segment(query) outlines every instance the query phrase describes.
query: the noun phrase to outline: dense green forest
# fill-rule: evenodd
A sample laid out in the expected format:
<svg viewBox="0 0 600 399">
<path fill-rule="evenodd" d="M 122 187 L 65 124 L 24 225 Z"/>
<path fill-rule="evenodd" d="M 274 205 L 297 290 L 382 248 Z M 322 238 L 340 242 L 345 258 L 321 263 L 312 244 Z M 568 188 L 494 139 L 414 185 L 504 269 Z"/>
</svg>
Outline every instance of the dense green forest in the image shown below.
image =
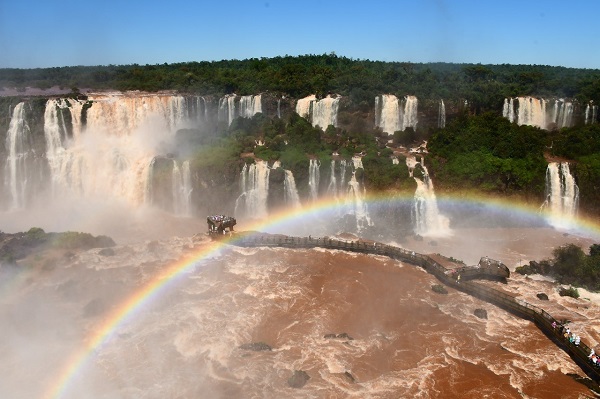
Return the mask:
<svg viewBox="0 0 600 399">
<path fill-rule="evenodd" d="M 352 59 L 332 54 L 277 57 L 154 65 L 73 66 L 37 69 L 0 69 L 0 87 L 33 87 L 45 89 L 55 86 L 67 88 L 92 89 L 140 90 L 145 91 L 176 90 L 180 92 L 222 95 L 235 92 L 242 95 L 270 91 L 297 98 L 312 94 L 322 95 L 333 92 L 349 97 L 353 103 L 371 107 L 374 96 L 384 93 L 414 94 L 424 99 L 466 99 L 480 110 L 496 109 L 506 97 L 529 95 L 572 98 L 584 104 L 591 100 L 600 104 L 600 71 L 538 65 L 491 65 L 469 64 L 390 62 Z"/>
</svg>

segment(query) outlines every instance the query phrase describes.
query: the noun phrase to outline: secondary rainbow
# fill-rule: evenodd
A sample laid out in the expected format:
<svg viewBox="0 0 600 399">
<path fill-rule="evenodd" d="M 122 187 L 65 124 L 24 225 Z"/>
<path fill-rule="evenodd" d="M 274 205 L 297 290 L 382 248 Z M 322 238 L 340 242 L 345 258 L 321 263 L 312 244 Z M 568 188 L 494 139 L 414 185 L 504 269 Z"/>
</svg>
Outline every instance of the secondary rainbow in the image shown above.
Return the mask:
<svg viewBox="0 0 600 399">
<path fill-rule="evenodd" d="M 48 389 L 43 397 L 50 399 L 57 399 L 64 396 L 72 383 L 85 369 L 85 365 L 93 356 L 95 350 L 108 342 L 121 325 L 135 316 L 136 312 L 168 288 L 170 282 L 176 281 L 180 277 L 203 260 L 216 254 L 228 244 L 236 240 L 234 236 L 227 239 L 210 243 L 197 252 L 170 265 L 154 277 L 107 316 L 100 326 L 86 341 L 82 348 L 71 355 L 52 385 Z M 274 214 L 270 215 L 268 221 L 263 221 L 247 226 L 246 230 L 254 230 L 284 228 L 287 223 L 293 223 L 299 218 L 303 219 L 311 215 L 318 215 L 323 212 L 330 212 L 341 205 L 336 199 L 328 198 L 313 203 L 302 208 L 286 209 Z M 461 196 L 459 197 L 438 197 L 440 201 L 451 201 L 462 204 L 471 205 L 484 205 L 489 206 L 499 211 L 516 212 L 526 215 L 539 215 L 538 208 L 524 204 L 475 196 Z M 400 196 L 377 195 L 368 197 L 367 204 L 372 205 L 383 202 L 412 200 L 412 195 Z M 595 222 L 581 221 L 578 225 L 584 228 L 587 233 L 597 236 L 600 230 Z"/>
</svg>

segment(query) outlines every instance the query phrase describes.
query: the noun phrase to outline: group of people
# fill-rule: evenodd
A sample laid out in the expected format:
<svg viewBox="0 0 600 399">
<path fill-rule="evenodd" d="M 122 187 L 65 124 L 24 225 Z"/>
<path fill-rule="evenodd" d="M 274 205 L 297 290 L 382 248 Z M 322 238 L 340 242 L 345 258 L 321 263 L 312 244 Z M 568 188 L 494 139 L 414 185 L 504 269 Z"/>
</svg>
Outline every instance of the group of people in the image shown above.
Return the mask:
<svg viewBox="0 0 600 399">
<path fill-rule="evenodd" d="M 562 325 L 560 325 L 559 332 L 561 333 L 565 340 L 574 345 L 579 346 L 581 342 L 580 336 L 576 334 L 571 332 L 570 327 Z M 600 368 L 600 356 L 596 355 L 594 348 L 591 348 L 590 352 L 588 357 L 593 365 Z M 555 320 L 552 324 L 552 326 L 555 330 L 557 328 L 557 324 Z"/>
<path fill-rule="evenodd" d="M 576 345 L 574 346 L 579 346 L 581 340 L 580 336 L 575 334 L 571 332 L 570 327 L 562 325 L 560 327 L 560 332 L 564 338 L 564 339 L 569 341 L 569 343 Z M 552 322 L 552 327 L 556 329 L 557 325 L 556 321 Z"/>
</svg>

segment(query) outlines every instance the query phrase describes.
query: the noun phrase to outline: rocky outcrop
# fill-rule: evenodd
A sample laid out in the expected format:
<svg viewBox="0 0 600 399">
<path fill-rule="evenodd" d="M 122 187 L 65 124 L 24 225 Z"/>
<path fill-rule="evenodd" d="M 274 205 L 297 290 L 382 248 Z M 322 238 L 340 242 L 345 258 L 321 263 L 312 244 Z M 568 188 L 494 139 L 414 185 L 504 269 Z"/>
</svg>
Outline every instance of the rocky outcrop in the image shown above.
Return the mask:
<svg viewBox="0 0 600 399">
<path fill-rule="evenodd" d="M 310 378 L 310 377 L 305 371 L 299 370 L 295 370 L 293 374 L 289 377 L 288 381 L 288 385 L 293 388 L 301 388 L 307 383 Z"/>
<path fill-rule="evenodd" d="M 263 342 L 256 342 L 252 343 L 249 343 L 240 345 L 239 348 L 243 350 L 256 351 L 272 351 L 272 347 L 269 345 Z"/>
</svg>

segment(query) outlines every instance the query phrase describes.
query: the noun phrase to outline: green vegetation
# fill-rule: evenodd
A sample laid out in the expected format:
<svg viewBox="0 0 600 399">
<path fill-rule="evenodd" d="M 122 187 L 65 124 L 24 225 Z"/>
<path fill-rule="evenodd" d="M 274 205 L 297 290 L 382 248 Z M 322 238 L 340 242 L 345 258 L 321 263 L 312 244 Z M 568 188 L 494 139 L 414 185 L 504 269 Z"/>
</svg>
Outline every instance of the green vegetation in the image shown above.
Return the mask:
<svg viewBox="0 0 600 399">
<path fill-rule="evenodd" d="M 476 187 L 484 191 L 508 193 L 517 191 L 543 192 L 545 171 L 547 165 L 544 156 L 547 132 L 537 128 L 512 124 L 505 118 L 492 113 L 485 113 L 477 116 L 463 116 L 452 121 L 446 128 L 435 132 L 428 143 L 432 166 L 429 171 L 438 177 L 436 183 L 437 187 L 469 188 Z"/>
<path fill-rule="evenodd" d="M 516 272 L 523 274 L 533 274 L 537 273 L 554 277 L 559 283 L 579 286 L 596 291 L 600 291 L 600 244 L 593 244 L 588 255 L 578 246 L 574 244 L 569 244 L 556 248 L 553 252 L 553 259 L 539 262 L 529 262 L 531 264 L 516 268 Z M 579 297 L 578 293 L 570 292 L 564 295 Z"/>
<path fill-rule="evenodd" d="M 149 65 L 74 66 L 38 69 L 0 69 L 0 87 L 34 87 L 45 89 L 55 86 L 71 89 L 74 96 L 82 89 L 107 89 L 152 91 L 175 90 L 182 92 L 220 95 L 235 92 L 242 95 L 268 91 L 282 93 L 296 98 L 315 93 L 319 95 L 335 92 L 348 97 L 360 108 L 369 109 L 375 96 L 382 93 L 405 95 L 410 92 L 424 99 L 465 99 L 475 107 L 476 112 L 500 108 L 505 97 L 525 95 L 552 96 L 575 98 L 582 103 L 592 100 L 600 104 L 600 71 L 539 65 L 493 65 L 437 63 L 419 64 L 404 62 L 385 62 L 366 60 L 356 60 L 331 54 L 281 57 Z"/>
</svg>

